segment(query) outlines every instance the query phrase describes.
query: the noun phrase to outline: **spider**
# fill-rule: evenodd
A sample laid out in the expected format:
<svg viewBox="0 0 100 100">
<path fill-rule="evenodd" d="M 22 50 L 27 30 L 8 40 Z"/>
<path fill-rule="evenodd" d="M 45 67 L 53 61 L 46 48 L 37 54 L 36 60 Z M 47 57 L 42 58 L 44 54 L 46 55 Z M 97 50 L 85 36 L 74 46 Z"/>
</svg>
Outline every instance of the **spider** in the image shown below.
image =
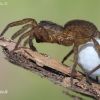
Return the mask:
<svg viewBox="0 0 100 100">
<path fill-rule="evenodd" d="M 74 53 L 74 64 L 71 73 L 71 83 L 73 83 L 72 80 L 75 75 L 75 69 L 77 65 L 78 61 L 78 46 L 85 43 L 89 41 L 93 41 L 95 46 L 99 56 L 100 54 L 100 48 L 99 44 L 95 39 L 95 37 L 100 37 L 100 33 L 94 24 L 88 21 L 76 19 L 77 20 L 72 20 L 68 22 L 63 26 L 61 26 L 53 22 L 49 21 L 40 21 L 39 25 L 35 20 L 30 18 L 27 18 L 22 20 L 13 22 L 7 25 L 5 29 L 3 31 L 0 36 L 3 36 L 6 31 L 11 27 L 17 26 L 20 25 L 27 24 L 21 28 L 23 29 L 18 30 L 18 31 L 10 38 L 14 40 L 15 38 L 24 32 L 29 28 L 31 28 L 32 29 L 20 36 L 20 38 L 18 40 L 14 49 L 15 51 L 18 47 L 18 46 L 23 39 L 28 36 L 30 37 L 24 42 L 24 45 L 25 47 L 28 42 L 31 50 L 32 49 L 33 51 L 37 51 L 34 45 L 33 44 L 32 40 L 35 38 L 38 43 L 44 42 L 55 43 L 66 46 L 70 46 L 73 45 L 73 49 L 63 58 L 62 63 L 73 53 Z"/>
</svg>

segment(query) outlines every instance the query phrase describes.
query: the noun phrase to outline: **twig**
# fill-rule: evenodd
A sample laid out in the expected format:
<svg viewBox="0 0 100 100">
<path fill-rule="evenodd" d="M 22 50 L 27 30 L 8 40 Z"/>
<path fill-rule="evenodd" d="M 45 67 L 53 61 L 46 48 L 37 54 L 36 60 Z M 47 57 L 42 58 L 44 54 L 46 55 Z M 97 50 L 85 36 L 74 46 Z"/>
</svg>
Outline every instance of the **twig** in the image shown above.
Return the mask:
<svg viewBox="0 0 100 100">
<path fill-rule="evenodd" d="M 0 45 L 3 49 L 4 54 L 7 56 L 8 60 L 8 61 L 21 67 L 36 73 L 43 77 L 44 77 L 61 86 L 72 90 L 85 95 L 98 99 L 100 98 L 100 85 L 96 83 L 94 83 L 91 85 L 89 85 L 86 81 L 86 77 L 82 74 L 80 72 L 76 72 L 76 75 L 80 77 L 76 77 L 73 79 L 73 83 L 74 87 L 71 87 L 70 81 L 71 77 L 70 78 L 71 68 L 59 62 L 47 55 L 38 53 L 39 52 L 34 52 L 31 50 L 27 48 L 25 48 L 20 45 L 20 48 L 17 50 L 13 52 L 11 52 L 14 48 L 16 44 L 17 43 L 9 39 L 1 38 L 0 41 Z"/>
</svg>

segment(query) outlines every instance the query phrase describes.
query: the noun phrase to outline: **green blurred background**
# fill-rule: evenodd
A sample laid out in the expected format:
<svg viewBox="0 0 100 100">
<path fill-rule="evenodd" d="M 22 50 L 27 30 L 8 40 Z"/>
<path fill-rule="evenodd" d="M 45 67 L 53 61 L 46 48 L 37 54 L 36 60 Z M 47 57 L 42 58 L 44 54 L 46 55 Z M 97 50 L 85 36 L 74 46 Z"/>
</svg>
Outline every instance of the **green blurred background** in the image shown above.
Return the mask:
<svg viewBox="0 0 100 100">
<path fill-rule="evenodd" d="M 25 0 L 19 0 L 13 1 L 15 0 L 10 0 L 4 1 L 6 0 L 0 0 L 0 32 L 2 32 L 2 31 L 8 23 L 26 18 L 33 18 L 38 22 L 42 20 L 47 20 L 52 21 L 59 24 L 63 26 L 67 21 L 74 19 L 82 19 L 87 20 L 93 22 L 100 30 L 100 0 Z M 8 90 L 8 94 L 0 94 L 0 100 L 68 100 L 66 99 L 72 100 L 71 98 L 63 94 L 62 91 L 67 91 L 70 93 L 75 94 L 85 99 L 86 100 L 92 100 L 92 99 L 75 93 L 71 91 L 65 89 L 57 85 L 56 85 L 44 78 L 42 78 L 38 75 L 30 72 L 26 70 L 12 64 L 11 64 L 5 60 L 4 55 L 1 48 L 0 49 L 0 90 Z M 63 57 L 67 54 L 72 47 L 67 47 L 55 44 L 43 43 L 40 44 L 36 43 L 35 44 L 39 52 L 47 54 L 56 59 L 59 61 L 61 61 Z M 5 37 L 10 38 L 16 31 L 22 27 L 23 26 L 19 26 L 17 27 L 11 28 L 6 32 Z M 68 65 L 72 66 L 73 62 L 69 60 L 73 60 L 73 56 L 71 56 L 65 63 Z M 5 3 L 6 1 L 7 5 L 1 5 L 1 3 Z"/>
</svg>

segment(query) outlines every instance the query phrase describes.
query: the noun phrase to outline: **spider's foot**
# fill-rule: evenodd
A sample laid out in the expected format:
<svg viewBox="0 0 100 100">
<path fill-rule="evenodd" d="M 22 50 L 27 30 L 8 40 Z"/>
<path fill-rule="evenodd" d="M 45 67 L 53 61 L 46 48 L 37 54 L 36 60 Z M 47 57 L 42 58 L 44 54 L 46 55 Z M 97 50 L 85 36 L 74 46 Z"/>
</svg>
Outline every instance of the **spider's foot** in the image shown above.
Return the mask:
<svg viewBox="0 0 100 100">
<path fill-rule="evenodd" d="M 16 49 L 14 49 L 10 51 L 11 56 L 12 55 Z"/>
<path fill-rule="evenodd" d="M 33 46 L 29 48 L 33 51 L 37 51 L 37 49 Z"/>
<path fill-rule="evenodd" d="M 77 71 L 73 69 L 72 68 L 71 75 L 71 87 L 74 88 L 73 80 L 75 76 L 76 77 L 77 76 L 78 78 Z"/>
</svg>

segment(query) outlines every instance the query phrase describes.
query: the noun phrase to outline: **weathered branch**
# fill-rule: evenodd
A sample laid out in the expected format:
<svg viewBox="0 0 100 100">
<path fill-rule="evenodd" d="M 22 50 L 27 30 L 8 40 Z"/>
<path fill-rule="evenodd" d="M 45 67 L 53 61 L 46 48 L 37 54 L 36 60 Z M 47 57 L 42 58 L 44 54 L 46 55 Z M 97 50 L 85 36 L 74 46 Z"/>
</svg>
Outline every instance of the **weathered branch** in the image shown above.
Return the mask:
<svg viewBox="0 0 100 100">
<path fill-rule="evenodd" d="M 100 85 L 96 83 L 94 83 L 91 85 L 89 85 L 86 81 L 86 77 L 82 74 L 79 72 L 76 73 L 77 76 L 80 76 L 73 79 L 73 83 L 74 87 L 71 87 L 70 81 L 71 77 L 70 78 L 71 68 L 59 62 L 47 55 L 38 53 L 39 52 L 34 52 L 27 48 L 22 47 L 23 48 L 20 48 L 17 50 L 13 52 L 12 51 L 14 48 L 16 44 L 15 42 L 9 39 L 1 38 L 0 41 L 0 46 L 2 46 L 4 54 L 5 54 L 10 62 L 15 64 L 21 67 L 36 73 L 43 77 L 47 78 L 48 79 L 57 84 L 58 84 L 63 87 L 68 88 L 79 93 L 90 96 L 94 98 L 99 99 L 100 97 Z M 20 46 L 21 47 L 21 44 Z"/>
</svg>

